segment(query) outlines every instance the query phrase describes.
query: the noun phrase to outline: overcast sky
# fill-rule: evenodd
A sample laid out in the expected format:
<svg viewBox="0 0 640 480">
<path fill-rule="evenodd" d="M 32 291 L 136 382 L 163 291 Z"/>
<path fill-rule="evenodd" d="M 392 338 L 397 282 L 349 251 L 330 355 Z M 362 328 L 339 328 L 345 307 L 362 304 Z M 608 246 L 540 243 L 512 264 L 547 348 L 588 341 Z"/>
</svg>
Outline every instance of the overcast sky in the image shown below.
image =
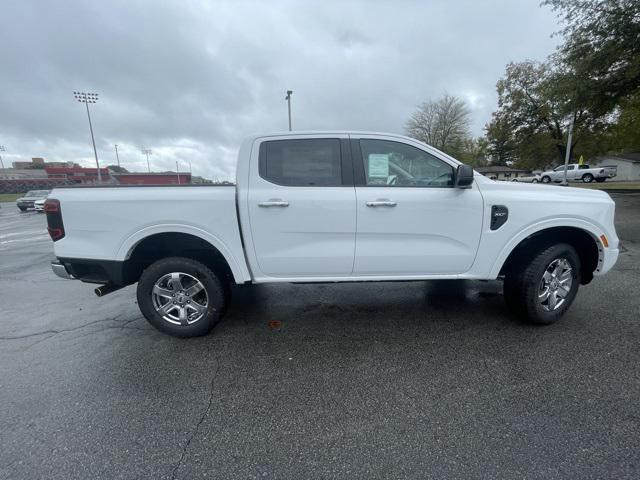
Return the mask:
<svg viewBox="0 0 640 480">
<path fill-rule="evenodd" d="M 235 173 L 235 157 L 241 138 L 252 133 L 287 129 L 285 90 L 292 89 L 293 130 L 342 129 L 402 132 L 407 118 L 420 102 L 446 92 L 466 98 L 472 110 L 473 134 L 480 135 L 496 104 L 495 84 L 509 61 L 545 58 L 559 41 L 549 36 L 559 28 L 555 16 L 537 0 L 448 0 L 368 2 L 295 1 L 231 2 L 197 1 L 92 1 L 18 0 L 5 2 L 0 27 L 0 145 L 6 146 L 5 163 L 41 156 L 49 160 L 72 160 L 88 166 L 94 165 L 85 108 L 74 100 L 73 91 L 99 92 L 100 100 L 91 108 L 100 165 L 115 164 L 114 143 L 119 145 L 121 164 L 131 171 L 147 169 L 139 147 L 152 148 L 152 169 L 174 171 L 176 159 L 184 170 L 191 159 L 194 174 L 231 180 Z"/>
</svg>

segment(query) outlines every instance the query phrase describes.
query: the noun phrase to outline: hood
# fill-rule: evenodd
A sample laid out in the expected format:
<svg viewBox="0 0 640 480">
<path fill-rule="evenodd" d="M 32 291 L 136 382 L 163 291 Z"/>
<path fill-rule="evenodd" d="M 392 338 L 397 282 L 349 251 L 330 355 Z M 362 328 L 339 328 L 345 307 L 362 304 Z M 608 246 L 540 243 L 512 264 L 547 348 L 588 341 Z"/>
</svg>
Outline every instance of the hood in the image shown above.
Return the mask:
<svg viewBox="0 0 640 480">
<path fill-rule="evenodd" d="M 524 197 L 532 198 L 532 200 L 538 196 L 541 200 L 551 200 L 555 199 L 559 201 L 566 200 L 591 202 L 598 203 L 602 202 L 606 203 L 613 202 L 609 194 L 601 190 L 586 188 L 570 187 L 566 187 L 559 185 L 550 184 L 495 181 L 484 178 L 479 184 L 481 191 L 498 191 L 508 193 L 510 197 L 517 197 L 519 193 Z"/>
</svg>

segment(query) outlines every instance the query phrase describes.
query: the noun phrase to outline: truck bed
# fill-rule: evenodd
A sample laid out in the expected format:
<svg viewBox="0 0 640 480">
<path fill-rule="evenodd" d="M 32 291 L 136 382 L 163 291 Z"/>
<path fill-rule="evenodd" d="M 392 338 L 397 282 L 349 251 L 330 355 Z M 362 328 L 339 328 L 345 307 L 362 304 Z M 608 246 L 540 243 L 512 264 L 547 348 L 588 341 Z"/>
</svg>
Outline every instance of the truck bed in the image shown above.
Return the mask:
<svg viewBox="0 0 640 480">
<path fill-rule="evenodd" d="M 234 186 L 177 186 L 110 186 L 67 188 L 56 188 L 51 195 L 61 201 L 66 236 L 56 243 L 56 256 L 63 258 L 90 259 L 101 259 L 113 261 L 125 261 L 137 243 L 145 237 L 168 230 L 195 235 L 209 242 L 231 260 L 229 265 L 236 280 L 250 279 L 244 259 L 236 211 L 236 190 Z"/>
</svg>

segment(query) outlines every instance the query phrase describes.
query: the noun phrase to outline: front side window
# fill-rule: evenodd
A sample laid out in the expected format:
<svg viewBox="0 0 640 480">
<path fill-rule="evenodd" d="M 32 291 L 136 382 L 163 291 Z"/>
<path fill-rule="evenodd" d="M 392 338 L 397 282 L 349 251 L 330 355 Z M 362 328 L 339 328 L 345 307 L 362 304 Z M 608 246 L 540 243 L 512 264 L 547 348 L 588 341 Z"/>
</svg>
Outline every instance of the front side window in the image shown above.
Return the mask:
<svg viewBox="0 0 640 480">
<path fill-rule="evenodd" d="M 366 185 L 373 186 L 422 187 L 452 187 L 454 180 L 454 170 L 452 166 L 432 155 L 415 147 L 398 142 L 383 140 L 361 139 L 360 143 L 364 167 Z"/>
<path fill-rule="evenodd" d="M 261 177 L 273 183 L 288 186 L 340 186 L 342 182 L 341 155 L 339 139 L 298 139 L 294 140 L 282 140 L 266 141 L 261 144 L 259 166 Z"/>
</svg>

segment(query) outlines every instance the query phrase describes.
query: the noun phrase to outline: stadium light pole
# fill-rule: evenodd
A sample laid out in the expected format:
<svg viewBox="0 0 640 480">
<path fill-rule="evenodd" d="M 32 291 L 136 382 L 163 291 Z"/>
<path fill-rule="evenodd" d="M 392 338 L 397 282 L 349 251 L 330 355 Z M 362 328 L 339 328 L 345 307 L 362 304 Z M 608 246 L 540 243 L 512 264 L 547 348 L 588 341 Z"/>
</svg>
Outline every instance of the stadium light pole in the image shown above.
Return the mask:
<svg viewBox="0 0 640 480">
<path fill-rule="evenodd" d="M 84 92 L 74 91 L 74 95 L 77 101 L 85 104 L 90 129 L 91 137 L 97 169 L 98 183 L 102 183 L 102 180 L 94 137 L 94 136 L 88 103 L 96 103 L 98 100 L 98 93 L 88 93 Z"/>
<path fill-rule="evenodd" d="M 153 153 L 151 149 L 143 148 L 142 147 L 141 152 L 146 155 L 148 170 L 149 174 L 151 172 L 150 170 L 149 155 L 151 155 Z"/>
<path fill-rule="evenodd" d="M 120 167 L 120 164 L 118 150 L 118 146 L 119 145 L 115 144 L 115 151 L 117 162 L 117 166 Z"/>
<path fill-rule="evenodd" d="M 289 131 L 292 131 L 291 112 L 291 96 L 293 92 L 292 90 L 287 90 L 285 100 L 287 100 L 288 108 L 288 123 Z"/>
<path fill-rule="evenodd" d="M 2 159 L 2 155 L 0 155 L 0 166 L 4 171 L 4 164 Z M 5 152 L 6 150 L 4 145 L 0 145 L 0 152 Z"/>
</svg>

